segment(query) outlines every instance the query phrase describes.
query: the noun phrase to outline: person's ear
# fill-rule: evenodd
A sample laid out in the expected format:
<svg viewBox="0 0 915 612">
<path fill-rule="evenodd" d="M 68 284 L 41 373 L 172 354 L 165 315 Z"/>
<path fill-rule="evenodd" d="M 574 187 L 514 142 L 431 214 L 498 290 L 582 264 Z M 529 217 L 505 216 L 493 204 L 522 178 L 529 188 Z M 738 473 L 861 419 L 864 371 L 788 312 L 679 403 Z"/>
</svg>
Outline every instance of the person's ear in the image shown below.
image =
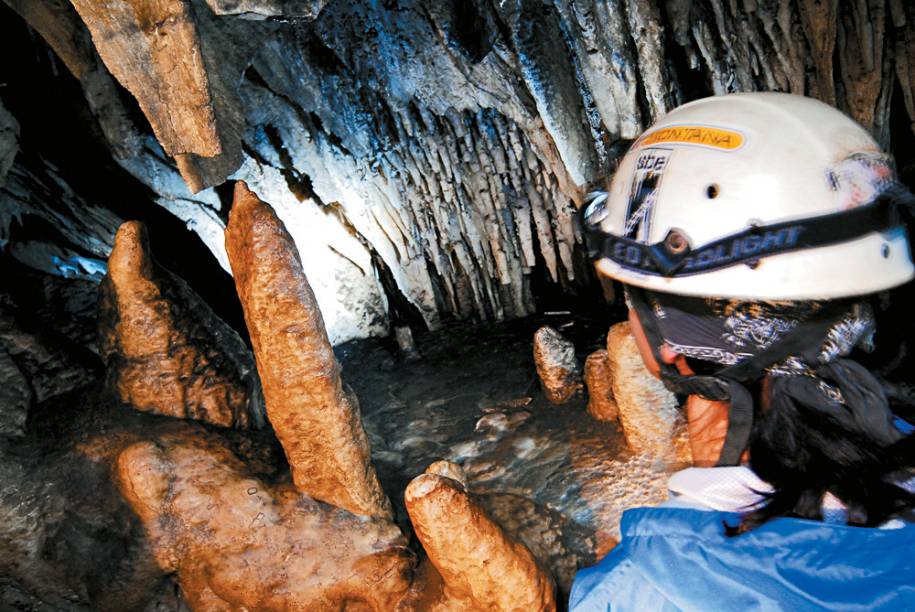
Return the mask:
<svg viewBox="0 0 915 612">
<path fill-rule="evenodd" d="M 695 373 L 689 366 L 684 355 L 678 353 L 674 351 L 665 343 L 660 348 L 660 356 L 663 363 L 668 364 L 675 365 L 681 375 L 690 376 L 695 375 Z"/>
</svg>

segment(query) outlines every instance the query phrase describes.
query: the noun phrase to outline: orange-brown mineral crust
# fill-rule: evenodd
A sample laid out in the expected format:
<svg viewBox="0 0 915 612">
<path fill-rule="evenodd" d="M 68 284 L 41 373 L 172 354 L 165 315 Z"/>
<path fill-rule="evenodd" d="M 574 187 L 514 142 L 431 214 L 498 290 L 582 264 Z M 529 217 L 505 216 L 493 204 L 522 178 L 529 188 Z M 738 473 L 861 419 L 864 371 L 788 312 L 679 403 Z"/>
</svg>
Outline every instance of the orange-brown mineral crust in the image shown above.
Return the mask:
<svg viewBox="0 0 915 612">
<path fill-rule="evenodd" d="M 306 497 L 287 484 L 272 487 L 246 473 L 244 465 L 219 442 L 199 434 L 177 434 L 134 444 L 118 456 L 115 482 L 142 522 L 160 568 L 177 573 L 183 593 L 194 611 L 229 610 L 271 611 L 304 610 L 368 610 L 384 612 L 393 611 L 408 589 L 414 560 L 398 527 L 386 519 L 360 517 Z"/>
<path fill-rule="evenodd" d="M 590 354 L 586 360 L 584 368 L 584 379 L 589 395 L 587 409 L 590 415 L 595 419 L 603 421 L 616 421 L 618 417 L 618 408 L 612 391 L 612 372 L 607 351 L 602 349 Z"/>
<path fill-rule="evenodd" d="M 343 384 L 338 363 L 328 339 L 318 305 L 302 268 L 299 254 L 293 240 L 270 206 L 264 203 L 242 183 L 238 181 L 226 234 L 226 247 L 253 346 L 262 383 L 268 416 L 285 451 L 296 487 L 310 496 L 361 515 L 392 517 L 391 507 L 381 488 L 370 460 L 369 444 L 361 422 L 357 398 Z"/>
<path fill-rule="evenodd" d="M 140 410 L 181 418 L 191 418 L 226 427 L 248 425 L 249 392 L 236 366 L 208 341 L 214 341 L 199 324 L 200 312 L 184 312 L 166 296 L 164 283 L 173 282 L 157 269 L 150 255 L 145 227 L 140 222 L 132 221 L 121 224 L 108 263 L 108 273 L 101 285 L 100 314 L 100 344 L 108 369 L 109 378 L 121 400 Z"/>
<path fill-rule="evenodd" d="M 554 404 L 562 404 L 570 400 L 582 387 L 580 367 L 577 361 L 573 344 L 550 326 L 543 326 L 535 333 L 533 351 L 536 369 L 546 396 L 549 401 Z"/>
<path fill-rule="evenodd" d="M 408 485 L 405 495 L 406 507 L 417 536 L 444 584 L 440 598 L 428 606 L 437 611 L 477 610 L 530 612 L 556 610 L 554 583 L 538 566 L 532 554 L 525 546 L 512 540 L 471 498 L 459 482 L 435 473 L 426 473 L 416 478 Z"/>
</svg>

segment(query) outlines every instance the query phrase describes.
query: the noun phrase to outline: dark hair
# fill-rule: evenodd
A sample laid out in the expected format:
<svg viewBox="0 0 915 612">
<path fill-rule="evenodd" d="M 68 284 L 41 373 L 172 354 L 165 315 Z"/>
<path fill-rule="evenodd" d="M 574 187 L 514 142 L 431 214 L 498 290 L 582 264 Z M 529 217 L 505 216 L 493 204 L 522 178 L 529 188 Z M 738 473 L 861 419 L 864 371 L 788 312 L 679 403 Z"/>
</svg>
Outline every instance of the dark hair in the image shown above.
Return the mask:
<svg viewBox="0 0 915 612">
<path fill-rule="evenodd" d="M 849 360 L 838 360 L 835 365 L 820 367 L 817 378 L 767 376 L 750 437 L 750 468 L 773 487 L 773 491 L 764 495 L 763 504 L 744 515 L 739 526 L 727 526 L 728 535 L 736 535 L 754 528 L 775 517 L 786 516 L 822 520 L 822 503 L 826 492 L 831 493 L 846 505 L 848 525 L 876 526 L 896 514 L 915 507 L 915 495 L 896 484 L 913 465 L 915 437 L 903 437 L 883 415 L 890 414 L 885 386 L 861 365 Z M 824 380 L 838 388 L 841 400 L 825 402 L 819 388 Z"/>
</svg>

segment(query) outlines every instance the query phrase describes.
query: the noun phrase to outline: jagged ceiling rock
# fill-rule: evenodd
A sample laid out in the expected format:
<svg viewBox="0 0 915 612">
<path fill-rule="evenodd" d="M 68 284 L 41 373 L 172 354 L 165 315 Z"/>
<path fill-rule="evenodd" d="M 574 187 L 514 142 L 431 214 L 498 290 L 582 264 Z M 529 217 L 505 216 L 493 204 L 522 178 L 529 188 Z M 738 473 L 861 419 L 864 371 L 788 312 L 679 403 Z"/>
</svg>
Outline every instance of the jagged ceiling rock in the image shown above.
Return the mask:
<svg viewBox="0 0 915 612">
<path fill-rule="evenodd" d="M 116 158 L 125 159 L 138 155 L 141 144 L 141 138 L 119 97 L 114 81 L 99 58 L 88 33 L 68 0 L 3 0 L 39 32 L 74 76 L 79 80 L 89 107 L 99 124 Z"/>
<path fill-rule="evenodd" d="M 0 190 L 0 249 L 8 245 L 11 229 L 14 223 L 21 225 L 26 216 L 33 216 L 47 220 L 70 245 L 80 248 L 84 254 L 80 255 L 53 245 L 36 245 L 36 249 L 27 255 L 27 264 L 49 273 L 65 276 L 68 271 L 78 277 L 92 278 L 104 273 L 105 267 L 104 259 L 108 256 L 116 230 L 122 220 L 108 209 L 90 203 L 81 198 L 63 178 L 56 167 L 45 159 L 20 155 L 7 174 L 6 183 Z M 18 251 L 11 249 L 15 257 Z"/>
<path fill-rule="evenodd" d="M 263 425 L 263 407 L 253 358 L 240 338 L 180 279 L 157 266 L 151 258 L 145 227 L 140 222 L 126 222 L 119 228 L 108 264 L 108 273 L 101 283 L 99 325 L 100 349 L 108 370 L 109 381 L 120 400 L 140 410 L 181 418 L 195 419 L 224 427 L 259 427 Z"/>
<path fill-rule="evenodd" d="M 207 179 L 196 165 L 197 158 L 213 158 L 227 153 L 217 122 L 223 120 L 217 114 L 192 7 L 184 0 L 149 2 L 145 0 L 120 0 L 102 5 L 86 0 L 73 0 L 73 4 L 91 33 L 97 49 L 107 67 L 123 86 L 131 92 L 140 104 L 165 152 L 176 158 L 179 169 L 193 192 L 203 188 Z"/>
<path fill-rule="evenodd" d="M 911 27 L 915 20 L 915 5 L 899 0 L 893 0 L 889 3 L 892 20 L 893 29 L 896 33 L 896 41 L 894 50 L 898 83 L 902 89 L 905 106 L 909 116 L 912 129 L 915 133 L 915 27 Z"/>
<path fill-rule="evenodd" d="M 225 266 L 225 254 L 218 238 L 225 214 L 210 186 L 233 174 L 270 196 L 303 253 L 311 250 L 326 272 L 308 271 L 334 342 L 385 332 L 407 312 L 414 325 L 432 327 L 450 316 L 497 320 L 529 313 L 535 308 L 532 284 L 545 270 L 548 281 L 566 288 L 588 278 L 572 213 L 586 183 L 604 178 L 629 140 L 671 107 L 704 94 L 771 89 L 806 94 L 834 103 L 864 124 L 886 146 L 896 82 L 911 120 L 915 118 L 913 8 L 898 0 L 789 0 L 784 2 L 531 0 L 362 3 L 278 0 L 119 0 L 106 14 L 87 0 L 75 0 L 114 75 L 137 96 L 165 151 L 142 141 L 139 154 L 122 164 L 157 192 L 158 201 L 197 230 Z M 63 0 L 7 0 L 35 24 Z M 63 55 L 69 47 L 53 42 L 73 28 L 66 19 L 58 29 L 37 27 Z M 153 8 L 173 21 L 141 20 Z M 176 165 L 190 189 L 179 194 Z M 347 304 L 360 304 L 359 314 L 350 315 Z"/>
<path fill-rule="evenodd" d="M 226 237 L 227 250 L 256 358 L 265 398 L 267 414 L 285 451 L 296 487 L 305 494 L 360 515 L 391 518 L 392 512 L 390 502 L 382 491 L 371 461 L 368 439 L 362 426 L 357 398 L 341 379 L 340 368 L 328 339 L 321 314 L 303 270 L 295 244 L 276 214 L 241 182 L 237 182 Z"/>
<path fill-rule="evenodd" d="M 327 4 L 329 0 L 206 0 L 208 6 L 218 15 L 237 15 L 250 18 L 285 17 L 298 17 L 311 20 L 317 17 L 323 7 Z"/>
</svg>

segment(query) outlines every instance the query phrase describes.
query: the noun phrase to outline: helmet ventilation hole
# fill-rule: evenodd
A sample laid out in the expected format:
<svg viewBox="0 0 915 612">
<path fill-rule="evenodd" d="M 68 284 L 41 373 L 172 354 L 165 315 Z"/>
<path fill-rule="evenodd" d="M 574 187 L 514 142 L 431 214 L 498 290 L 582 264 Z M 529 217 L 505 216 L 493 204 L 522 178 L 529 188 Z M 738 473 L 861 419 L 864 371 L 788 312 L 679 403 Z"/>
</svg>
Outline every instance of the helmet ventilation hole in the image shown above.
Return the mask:
<svg viewBox="0 0 915 612">
<path fill-rule="evenodd" d="M 889 258 L 890 252 L 890 248 L 888 244 L 883 244 L 881 249 L 881 253 L 883 258 Z"/>
<path fill-rule="evenodd" d="M 708 199 L 714 199 L 718 197 L 720 190 L 718 184 L 714 183 L 710 184 L 706 187 L 706 195 Z"/>
</svg>

